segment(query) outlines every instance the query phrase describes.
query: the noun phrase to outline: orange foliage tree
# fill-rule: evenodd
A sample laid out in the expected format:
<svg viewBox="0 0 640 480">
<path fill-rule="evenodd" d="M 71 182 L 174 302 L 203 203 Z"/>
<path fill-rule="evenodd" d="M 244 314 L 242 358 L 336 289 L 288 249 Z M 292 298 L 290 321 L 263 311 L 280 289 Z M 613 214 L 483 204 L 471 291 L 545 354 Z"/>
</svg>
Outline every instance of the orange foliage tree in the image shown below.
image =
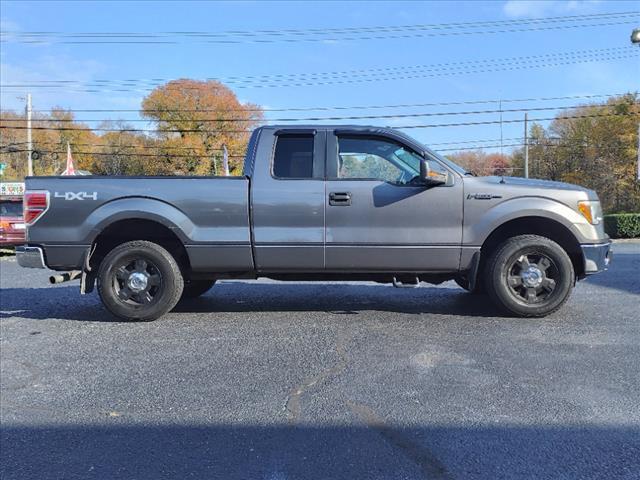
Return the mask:
<svg viewBox="0 0 640 480">
<path fill-rule="evenodd" d="M 262 109 L 255 105 L 241 103 L 231 89 L 216 81 L 199 81 L 179 78 L 153 90 L 142 102 L 142 115 L 157 123 L 159 140 L 158 153 L 162 163 L 158 173 L 171 174 L 190 174 L 197 175 L 222 174 L 223 144 L 228 148 L 231 174 L 239 174 L 241 169 L 241 161 L 250 136 L 250 132 L 263 118 Z"/>
<path fill-rule="evenodd" d="M 34 115 L 32 123 L 33 160 L 34 174 L 39 175 L 52 175 L 61 173 L 65 166 L 67 147 L 67 141 L 71 144 L 76 168 L 84 170 L 92 170 L 94 166 L 94 146 L 99 137 L 86 125 L 76 122 L 72 113 L 60 108 L 53 108 L 50 113 Z M 4 175 L 5 180 L 22 180 L 27 172 L 27 135 L 25 114 L 8 111 L 2 111 L 0 117 L 0 161 L 7 165 Z"/>
<path fill-rule="evenodd" d="M 481 150 L 470 150 L 466 151 L 455 152 L 447 155 L 447 157 L 467 170 L 475 173 L 479 175 L 512 175 L 511 158 L 507 155 L 496 153 L 490 153 L 488 154 Z"/>
</svg>

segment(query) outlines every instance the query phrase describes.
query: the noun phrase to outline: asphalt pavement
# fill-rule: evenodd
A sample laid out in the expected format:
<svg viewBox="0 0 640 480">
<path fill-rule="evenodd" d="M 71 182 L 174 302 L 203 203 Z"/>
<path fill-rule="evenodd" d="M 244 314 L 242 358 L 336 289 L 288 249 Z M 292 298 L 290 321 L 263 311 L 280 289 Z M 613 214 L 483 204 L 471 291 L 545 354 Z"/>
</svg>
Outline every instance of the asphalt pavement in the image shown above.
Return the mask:
<svg viewBox="0 0 640 480">
<path fill-rule="evenodd" d="M 179 305 L 174 312 L 153 323 L 117 322 L 103 309 L 96 294 L 80 296 L 77 283 L 49 286 L 47 271 L 20 269 L 12 256 L 0 258 L 0 479 L 15 479 L 362 479 L 511 479 L 515 478 L 640 479 L 640 241 L 615 244 L 612 269 L 579 283 L 566 307 L 544 320 L 501 317 L 485 298 L 468 294 L 451 282 L 408 290 L 373 284 L 340 283 L 221 282 L 203 297 Z"/>
</svg>

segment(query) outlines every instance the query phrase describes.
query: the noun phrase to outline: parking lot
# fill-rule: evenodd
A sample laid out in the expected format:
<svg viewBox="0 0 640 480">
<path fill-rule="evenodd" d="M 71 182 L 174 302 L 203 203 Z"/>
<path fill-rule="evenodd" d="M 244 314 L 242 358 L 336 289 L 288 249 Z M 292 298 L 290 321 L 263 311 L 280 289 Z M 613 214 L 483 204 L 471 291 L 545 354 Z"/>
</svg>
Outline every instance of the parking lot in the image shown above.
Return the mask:
<svg viewBox="0 0 640 480">
<path fill-rule="evenodd" d="M 138 478 L 278 479 L 365 478 L 413 479 L 422 478 L 639 478 L 640 464 L 640 241 L 616 243 L 612 269 L 579 284 L 566 308 L 545 319 L 501 318 L 487 300 L 466 293 L 453 283 L 403 290 L 377 284 L 222 282 L 201 298 L 185 303 L 163 319 L 146 324 L 115 321 L 102 307 L 96 294 L 80 297 L 76 283 L 48 286 L 46 271 L 20 269 L 12 256 L 0 258 L 1 280 L 1 478 L 6 479 Z"/>
</svg>

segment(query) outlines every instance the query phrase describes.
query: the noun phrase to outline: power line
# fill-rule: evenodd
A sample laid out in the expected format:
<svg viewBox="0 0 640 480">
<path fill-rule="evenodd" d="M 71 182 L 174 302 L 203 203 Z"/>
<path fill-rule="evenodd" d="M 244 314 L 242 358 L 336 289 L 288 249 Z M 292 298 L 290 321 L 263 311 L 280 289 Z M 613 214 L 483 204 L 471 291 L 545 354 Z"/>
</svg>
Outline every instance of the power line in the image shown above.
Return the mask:
<svg viewBox="0 0 640 480">
<path fill-rule="evenodd" d="M 195 154 L 191 155 L 179 154 L 175 154 L 167 152 L 156 154 L 133 153 L 121 152 L 97 152 L 75 151 L 72 154 L 76 155 L 119 156 L 124 157 L 152 157 L 156 158 L 160 157 L 183 158 L 194 158 L 211 159 L 212 155 Z M 66 154 L 67 150 L 39 150 L 43 153 L 52 154 Z M 231 155 L 230 153 L 229 158 L 244 158 L 244 155 Z M 15 150 L 10 153 L 23 152 L 27 152 L 26 148 L 25 150 Z"/>
<path fill-rule="evenodd" d="M 163 148 L 171 150 L 194 150 L 194 147 L 178 146 L 149 145 L 123 144 L 85 143 L 77 143 L 73 142 L 72 146 L 107 148 L 123 148 L 146 149 L 163 149 Z M 35 141 L 36 145 L 60 145 L 60 142 L 52 141 Z M 23 145 L 27 142 L 16 142 L 8 145 L 0 146 L 0 148 L 6 148 L 12 145 Z M 223 148 L 209 148 L 208 151 L 222 152 Z M 19 151 L 18 149 L 13 151 Z"/>
<path fill-rule="evenodd" d="M 638 51 L 630 48 L 625 51 L 599 54 L 594 54 L 572 57 L 568 55 L 564 58 L 550 59 L 554 61 L 536 60 L 521 62 L 517 61 L 519 57 L 504 60 L 500 65 L 487 65 L 492 68 L 483 67 L 481 61 L 478 67 L 469 67 L 453 71 L 431 69 L 417 70 L 413 74 L 392 73 L 380 75 L 372 75 L 337 76 L 318 81 L 314 80 L 303 80 L 292 83 L 251 83 L 234 85 L 234 88 L 267 88 L 319 86 L 366 83 L 397 80 L 408 80 L 435 77 L 464 75 L 552 67 L 600 61 L 610 61 L 638 57 Z M 153 88 L 115 88 L 105 84 L 105 88 L 95 88 L 90 86 L 83 88 L 79 85 L 17 84 L 2 84 L 0 87 L 7 89 L 19 89 L 30 88 L 61 90 L 71 92 L 94 93 L 129 92 L 136 92 L 145 93 L 154 90 Z M 167 84 L 162 87 L 166 89 L 181 89 L 178 85 Z M 199 88 L 192 88 L 186 87 L 182 90 L 199 90 Z M 317 74 L 319 78 L 322 74 Z"/>
<path fill-rule="evenodd" d="M 368 82 L 374 81 L 417 78 L 520 69 L 553 66 L 599 60 L 609 60 L 638 55 L 637 49 L 631 46 L 591 49 L 513 57 L 494 58 L 442 63 L 324 72 L 312 72 L 250 76 L 236 76 L 205 79 L 209 81 L 216 81 L 233 85 L 237 88 L 256 88 L 302 86 Z M 84 86 L 84 91 L 98 92 L 103 91 L 150 91 L 154 88 L 115 88 L 119 87 L 132 87 L 138 85 L 158 87 L 180 90 L 198 90 L 202 87 L 189 87 L 169 83 L 162 86 L 162 82 L 172 82 L 168 79 L 127 79 L 123 80 L 111 79 L 98 79 L 90 81 L 64 80 L 53 80 L 29 81 L 22 83 L 7 83 L 0 85 L 4 88 L 36 88 L 72 90 Z M 480 70 L 472 70 L 480 66 Z"/>
<path fill-rule="evenodd" d="M 133 153 L 129 152 L 114 151 L 110 152 L 80 151 L 74 151 L 73 153 L 79 155 L 117 156 L 126 157 L 157 157 L 188 158 L 200 158 L 211 159 L 213 155 L 197 154 L 176 154 L 169 152 L 164 152 L 156 154 Z M 456 147 L 433 149 L 439 152 L 452 151 L 450 152 L 506 147 L 519 147 L 524 145 L 523 141 L 517 143 L 486 145 L 477 145 L 466 147 Z M 602 147 L 602 144 L 584 143 L 565 143 L 561 144 L 545 143 L 535 143 L 530 146 L 534 147 L 539 146 L 557 148 L 569 148 Z M 67 150 L 53 150 L 39 149 L 40 153 L 53 154 L 66 154 Z M 229 158 L 244 158 L 245 154 L 228 154 Z M 6 153 L 19 153 L 28 152 L 28 149 L 17 149 Z M 123 145 L 118 147 L 124 148 L 128 146 Z M 130 146 L 139 148 L 141 146 Z M 73 144 L 77 146 L 82 144 Z"/>
<path fill-rule="evenodd" d="M 624 53 L 625 51 L 633 52 L 637 51 L 632 45 L 622 47 L 613 47 L 598 49 L 588 49 L 513 57 L 488 58 L 429 64 L 423 64 L 337 71 L 321 72 L 308 72 L 281 74 L 269 74 L 246 76 L 233 76 L 207 79 L 232 84 L 241 82 L 254 83 L 274 80 L 278 81 L 283 80 L 309 79 L 313 80 L 331 78 L 393 74 L 399 72 L 417 73 L 422 72 L 466 69 L 468 66 L 494 64 L 498 65 L 511 64 L 515 62 L 524 63 L 531 63 L 558 58 L 575 58 Z"/>
<path fill-rule="evenodd" d="M 128 144 L 80 143 L 75 143 L 71 144 L 75 147 L 113 148 L 148 149 L 158 149 L 167 148 L 171 150 L 193 150 L 195 147 L 179 146 L 147 145 L 141 144 Z M 480 148 L 492 148 L 497 147 L 492 145 L 481 145 L 482 143 L 493 142 L 498 142 L 502 139 L 483 139 L 465 140 L 445 142 L 427 143 L 429 147 L 444 145 L 454 145 L 475 144 L 471 147 L 455 147 L 444 149 L 437 149 L 438 151 L 449 150 L 477 149 Z M 60 142 L 52 141 L 37 141 L 35 145 L 61 145 Z M 15 142 L 7 145 L 0 145 L 0 148 L 6 148 L 16 145 L 23 145 L 28 142 Z M 512 141 L 521 140 L 521 137 L 503 138 L 504 141 Z M 211 151 L 223 152 L 222 148 L 208 149 Z M 16 149 L 9 153 L 23 151 Z M 48 151 L 45 149 L 39 149 L 42 151 Z M 542 144 L 536 143 L 533 146 Z M 509 144 L 504 146 L 514 146 Z M 66 152 L 56 152 L 58 153 L 65 153 Z"/>
<path fill-rule="evenodd" d="M 262 30 L 252 31 L 233 30 L 224 32 L 54 32 L 2 31 L 2 42 L 13 41 L 23 43 L 49 43 L 55 41 L 59 43 L 76 44 L 177 44 L 185 40 L 213 44 L 266 43 L 284 42 L 288 43 L 391 39 L 457 35 L 491 34 L 604 26 L 632 23 L 631 17 L 639 14 L 640 12 L 617 12 L 603 14 L 581 15 L 535 19 L 522 19 L 418 25 L 307 29 Z M 496 30 L 486 30 L 486 28 L 499 28 Z"/>
<path fill-rule="evenodd" d="M 193 150 L 193 147 L 181 146 L 172 146 L 168 147 L 161 145 L 129 144 L 113 143 L 109 144 L 101 143 L 75 143 L 71 144 L 75 147 L 96 147 L 100 148 L 104 147 L 111 148 L 153 149 L 157 149 L 168 148 L 172 150 Z M 443 142 L 433 143 L 429 141 L 428 145 L 431 146 L 447 145 L 478 144 L 489 142 L 499 142 L 501 139 L 476 139 L 472 140 L 466 140 Z M 36 141 L 37 146 L 44 145 L 61 145 L 60 141 Z M 15 142 L 5 145 L 0 145 L 0 148 L 7 148 L 13 146 L 24 145 L 28 142 Z M 520 137 L 505 138 L 502 140 L 509 141 L 520 140 Z M 220 148 L 216 148 L 208 150 L 212 151 L 224 151 Z M 12 150 L 15 151 L 23 151 L 21 150 Z"/>
<path fill-rule="evenodd" d="M 387 128 L 402 129 L 429 128 L 481 125 L 507 123 L 516 123 L 523 122 L 523 119 L 513 119 L 511 120 L 496 120 L 454 123 L 422 125 L 394 126 Z M 133 128 L 129 129 L 121 129 L 99 128 L 87 128 L 81 130 L 90 131 L 119 132 L 137 132 L 160 133 L 203 133 L 203 130 L 193 129 L 137 129 Z M 540 121 L 557 120 L 581 118 L 590 118 L 614 116 L 640 116 L 640 114 L 632 112 L 624 112 L 618 113 L 612 112 L 612 113 L 577 115 L 567 115 L 552 117 L 530 119 L 530 121 Z M 35 130 L 78 131 L 82 129 L 63 127 L 31 127 Z M 223 134 L 234 133 L 249 133 L 251 130 L 225 130 L 207 130 L 206 133 L 219 133 Z M 1 125 L 0 129 L 5 129 L 23 130 L 27 128 L 23 126 L 7 126 Z"/>
<path fill-rule="evenodd" d="M 395 29 L 403 31 L 410 29 L 464 28 L 475 26 L 494 26 L 504 24 L 530 24 L 575 21 L 589 19 L 596 19 L 634 15 L 640 14 L 638 11 L 625 11 L 621 12 L 610 12 L 594 14 L 586 14 L 532 18 L 528 18 L 501 20 L 484 20 L 468 22 L 455 22 L 432 24 L 417 24 L 390 26 L 334 27 L 291 29 L 292 28 L 262 30 L 258 29 L 246 30 L 229 30 L 217 32 L 207 31 L 171 31 L 149 32 L 73 32 L 51 31 L 3 31 L 8 34 L 13 33 L 18 34 L 27 33 L 37 35 L 57 34 L 62 35 L 143 35 L 175 35 L 173 34 L 226 36 L 233 35 L 254 35 L 267 34 L 271 35 L 292 34 L 317 34 L 350 32 L 367 30 L 376 31 L 383 29 Z"/>
<path fill-rule="evenodd" d="M 602 55 L 586 56 L 574 59 L 563 59 L 553 62 L 535 61 L 524 63 L 515 61 L 511 62 L 505 62 L 505 66 L 498 66 L 494 68 L 479 67 L 474 69 L 469 68 L 456 71 L 448 72 L 443 70 L 431 73 L 422 72 L 408 75 L 404 74 L 391 74 L 387 76 L 365 76 L 358 78 L 338 78 L 319 81 L 300 81 L 296 83 L 280 84 L 276 83 L 258 84 L 235 85 L 235 88 L 265 88 L 323 86 L 330 85 L 347 84 L 370 83 L 382 81 L 403 80 L 408 80 L 435 77 L 453 76 L 506 71 L 520 70 L 534 68 L 542 68 L 600 61 L 609 61 L 637 57 L 639 53 L 630 51 L 627 55 Z"/>
<path fill-rule="evenodd" d="M 76 36 L 81 35 L 156 36 L 167 35 L 199 35 L 218 36 L 241 35 L 263 35 L 302 34 L 351 33 L 363 31 L 397 30 L 404 31 L 408 29 L 469 28 L 475 26 L 493 26 L 505 24 L 530 24 L 560 22 L 567 22 L 635 15 L 640 13 L 636 11 L 628 11 L 624 12 L 612 12 L 596 14 L 585 14 L 566 16 L 559 16 L 535 18 L 463 22 L 456 22 L 433 24 L 417 24 L 390 26 L 336 27 L 293 29 L 288 28 L 263 30 L 256 29 L 248 30 L 229 30 L 217 32 L 207 31 L 170 31 L 148 32 L 95 32 L 30 31 L 4 31 L 3 34 L 53 35 Z"/>
<path fill-rule="evenodd" d="M 173 158 L 182 158 L 211 160 L 214 156 L 199 154 L 178 154 L 167 152 L 155 154 L 136 153 L 116 151 L 111 152 L 79 151 L 73 151 L 74 155 L 104 156 L 134 158 L 164 158 L 168 157 Z M 467 147 L 433 149 L 439 152 L 473 151 L 486 149 L 506 147 L 521 147 L 525 144 L 519 141 L 519 143 L 484 145 L 478 145 Z M 593 147 L 602 148 L 601 144 L 582 143 L 578 144 L 574 143 L 557 144 L 541 143 L 532 144 L 533 147 L 540 146 L 551 148 L 580 148 Z M 49 154 L 66 154 L 67 150 L 38 150 L 42 153 Z M 229 154 L 228 158 L 245 158 L 246 154 Z M 23 153 L 28 152 L 28 149 L 17 149 L 7 153 Z M 497 167 L 501 169 L 512 170 L 522 170 L 522 167 Z"/>
<path fill-rule="evenodd" d="M 524 141 L 518 143 L 487 145 L 477 145 L 469 147 L 434 149 L 439 152 L 448 151 L 482 150 L 482 149 L 506 147 L 520 147 L 525 145 Z M 558 148 L 576 148 L 593 146 L 598 147 L 602 147 L 602 144 L 582 143 L 566 143 L 562 144 L 540 143 L 530 143 L 529 146 L 534 147 L 538 146 Z"/>
<path fill-rule="evenodd" d="M 567 106 L 529 107 L 525 108 L 503 109 L 492 109 L 465 111 L 449 112 L 431 112 L 377 115 L 361 115 L 318 117 L 292 118 L 274 118 L 268 119 L 268 122 L 291 122 L 361 120 L 381 119 L 414 118 L 440 116 L 473 115 L 500 113 L 512 113 L 538 111 L 548 111 L 562 109 L 569 109 L 581 107 L 583 105 L 569 105 Z M 172 119 L 169 121 L 161 121 L 164 123 L 196 123 L 255 122 L 255 120 L 240 118 L 195 118 L 193 119 Z M 69 123 L 92 122 L 101 122 L 108 121 L 108 119 L 91 119 L 52 118 L 48 119 L 35 119 L 34 122 L 50 122 Z M 18 118 L 0 118 L 0 121 L 11 122 L 22 122 L 25 120 Z M 136 119 L 131 119 L 126 122 L 142 122 L 146 123 L 158 120 Z"/>
<path fill-rule="evenodd" d="M 324 81 L 309 81 L 286 84 L 258 84 L 238 85 L 234 88 L 263 88 L 324 86 L 342 84 L 348 84 L 369 83 L 382 81 L 405 80 L 434 77 L 485 73 L 520 70 L 535 68 L 543 68 L 601 61 L 610 61 L 638 57 L 638 53 L 630 51 L 627 55 L 613 55 L 584 57 L 573 60 L 564 60 L 553 62 L 534 62 L 518 66 L 518 61 L 498 68 L 483 68 L 472 70 L 464 70 L 456 72 L 440 72 L 429 74 L 403 75 L 397 75 L 377 77 L 373 76 L 360 78 L 339 79 Z M 128 93 L 135 92 L 144 93 L 152 91 L 153 89 L 108 88 L 104 89 L 88 88 L 66 88 L 62 89 L 67 92 L 90 93 L 106 93 L 119 92 Z M 18 85 L 0 84 L 0 88 L 20 88 L 58 89 L 62 86 L 52 85 Z M 166 85 L 165 88 L 171 89 L 171 85 Z"/>
<path fill-rule="evenodd" d="M 236 112 L 256 111 L 267 112 L 295 112 L 318 111 L 345 110 L 360 110 L 406 108 L 445 106 L 498 103 L 499 99 L 485 99 L 481 100 L 457 101 L 404 104 L 368 105 L 310 107 L 304 107 L 241 109 L 225 109 L 223 113 Z M 502 103 L 519 103 L 537 101 L 546 101 L 601 98 L 607 98 L 625 95 L 622 93 L 613 93 L 611 94 L 602 94 L 580 95 L 548 97 L 535 97 L 511 99 L 501 99 Z M 64 109 L 63 112 L 82 113 L 142 113 L 143 109 Z M 154 113 L 220 112 L 220 109 L 147 109 L 143 112 Z M 48 113 L 53 110 L 32 110 L 38 113 Z"/>
<path fill-rule="evenodd" d="M 440 127 L 451 127 L 464 126 L 481 125 L 507 123 L 520 123 L 525 121 L 522 119 L 514 119 L 510 120 L 485 121 L 473 122 L 454 123 L 444 124 L 420 125 L 396 126 L 392 128 L 399 129 L 429 128 Z M 542 118 L 529 119 L 529 121 L 535 122 L 546 121 L 571 119 L 584 118 L 591 118 L 613 116 L 640 116 L 638 113 L 607 113 L 603 114 L 577 115 L 570 115 Z"/>
<path fill-rule="evenodd" d="M 389 72 L 423 70 L 439 70 L 474 64 L 496 63 L 501 64 L 522 60 L 527 61 L 534 61 L 538 59 L 546 59 L 550 57 L 564 57 L 585 56 L 635 51 L 634 47 L 630 46 L 595 49 L 587 49 L 525 56 L 501 58 L 477 59 L 453 62 L 372 68 L 351 70 L 342 70 L 323 72 L 309 72 L 230 76 L 224 77 L 208 77 L 203 81 L 214 81 L 226 83 L 237 81 L 251 81 L 260 82 L 274 79 L 279 80 L 287 80 L 311 77 L 315 79 L 319 77 L 346 76 L 380 74 Z M 30 84 L 6 84 L 3 86 L 14 87 L 20 87 L 70 85 L 101 86 L 112 84 L 120 86 L 133 86 L 138 84 L 156 86 L 175 80 L 168 78 L 153 78 L 149 79 L 96 79 L 89 81 L 81 81 L 69 79 L 40 80 Z M 175 88 L 189 88 L 185 86 L 175 85 Z"/>
<path fill-rule="evenodd" d="M 214 44 L 263 44 L 284 43 L 331 42 L 424 38 L 447 36 L 489 35 L 497 34 L 546 31 L 591 28 L 613 26 L 636 23 L 635 19 L 594 23 L 583 23 L 560 25 L 534 26 L 515 28 L 508 28 L 492 30 L 465 30 L 444 32 L 389 34 L 388 33 L 350 36 L 331 36 L 323 38 L 293 38 L 259 39 L 253 38 L 236 40 L 232 39 L 213 39 L 198 38 L 192 35 L 187 39 L 195 43 Z M 10 34 L 1 39 L 0 43 L 47 44 L 54 43 L 72 45 L 153 45 L 157 44 L 164 45 L 177 45 L 187 42 L 174 40 L 144 40 L 139 38 L 114 40 L 110 39 L 101 39 L 101 35 L 94 35 L 89 38 L 76 37 L 72 40 L 59 39 L 61 36 L 31 36 Z"/>
</svg>

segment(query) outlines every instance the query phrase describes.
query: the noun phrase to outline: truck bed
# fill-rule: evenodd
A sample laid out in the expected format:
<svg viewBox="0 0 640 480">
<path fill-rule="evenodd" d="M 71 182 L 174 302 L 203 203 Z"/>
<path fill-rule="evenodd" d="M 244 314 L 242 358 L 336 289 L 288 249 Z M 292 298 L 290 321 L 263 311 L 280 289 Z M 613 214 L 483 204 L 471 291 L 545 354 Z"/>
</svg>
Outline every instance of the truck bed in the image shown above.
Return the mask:
<svg viewBox="0 0 640 480">
<path fill-rule="evenodd" d="M 29 228 L 29 243 L 46 247 L 48 268 L 62 268 L 68 270 L 70 266 L 81 267 L 85 253 L 105 227 L 119 221 L 154 221 L 169 228 L 184 243 L 193 271 L 233 271 L 253 269 L 249 215 L 249 180 L 245 177 L 178 177 L 71 176 L 67 177 L 29 177 L 26 181 L 26 190 L 43 190 L 49 192 L 49 210 Z"/>
</svg>

